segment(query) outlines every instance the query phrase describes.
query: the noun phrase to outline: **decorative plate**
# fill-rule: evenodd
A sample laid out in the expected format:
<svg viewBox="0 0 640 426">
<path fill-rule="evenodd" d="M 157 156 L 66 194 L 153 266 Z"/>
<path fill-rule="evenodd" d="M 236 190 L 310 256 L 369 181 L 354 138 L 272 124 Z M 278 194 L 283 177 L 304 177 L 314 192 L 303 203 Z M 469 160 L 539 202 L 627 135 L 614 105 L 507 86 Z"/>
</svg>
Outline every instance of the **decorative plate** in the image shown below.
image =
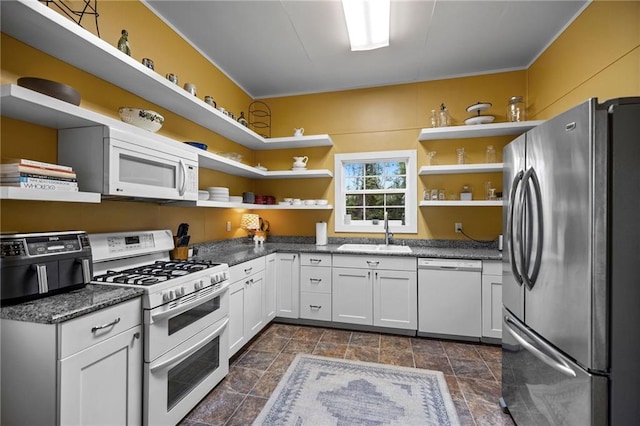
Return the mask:
<svg viewBox="0 0 640 426">
<path fill-rule="evenodd" d="M 477 116 L 471 117 L 465 120 L 465 124 L 467 125 L 484 124 L 491 123 L 495 120 L 495 116 L 489 115 L 479 115 Z"/>
</svg>

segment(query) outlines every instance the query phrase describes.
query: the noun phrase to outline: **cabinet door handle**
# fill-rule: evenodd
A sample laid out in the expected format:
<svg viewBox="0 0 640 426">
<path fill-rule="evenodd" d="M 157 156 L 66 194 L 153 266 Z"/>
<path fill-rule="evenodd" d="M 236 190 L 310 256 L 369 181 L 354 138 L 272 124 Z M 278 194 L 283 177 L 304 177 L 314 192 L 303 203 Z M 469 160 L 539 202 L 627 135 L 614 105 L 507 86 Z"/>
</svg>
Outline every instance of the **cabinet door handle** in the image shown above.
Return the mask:
<svg viewBox="0 0 640 426">
<path fill-rule="evenodd" d="M 252 284 L 254 283 L 254 279 L 253 278 L 251 279 L 246 281 L 246 283 L 247 285 Z"/>
<path fill-rule="evenodd" d="M 312 309 L 321 309 L 322 306 L 320 305 L 310 305 L 308 306 Z"/>
<path fill-rule="evenodd" d="M 315 278 L 310 278 L 310 282 L 313 283 L 320 283 L 322 280 L 323 279 Z"/>
<path fill-rule="evenodd" d="M 367 264 L 370 266 L 376 266 L 381 262 L 377 261 L 367 261 Z"/>
<path fill-rule="evenodd" d="M 249 274 L 252 270 L 252 267 L 244 269 L 245 274 Z"/>
<path fill-rule="evenodd" d="M 94 333 L 97 331 L 114 326 L 120 322 L 121 318 L 119 317 L 113 321 L 109 323 L 98 326 L 95 326 L 91 328 L 91 332 Z"/>
<path fill-rule="evenodd" d="M 315 259 L 313 258 L 308 260 L 312 263 L 316 263 L 316 264 L 321 262 L 323 260 L 319 259 Z"/>
</svg>

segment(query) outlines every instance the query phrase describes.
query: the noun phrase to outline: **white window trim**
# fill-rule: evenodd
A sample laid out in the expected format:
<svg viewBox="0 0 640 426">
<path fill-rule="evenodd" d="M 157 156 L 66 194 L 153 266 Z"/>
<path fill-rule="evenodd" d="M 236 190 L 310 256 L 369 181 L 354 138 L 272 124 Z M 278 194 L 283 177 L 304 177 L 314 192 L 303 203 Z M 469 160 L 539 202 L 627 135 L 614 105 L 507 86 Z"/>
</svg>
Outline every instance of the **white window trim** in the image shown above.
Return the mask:
<svg viewBox="0 0 640 426">
<path fill-rule="evenodd" d="M 417 233 L 417 157 L 416 150 L 402 150 L 398 151 L 367 152 L 343 154 L 335 154 L 334 158 L 335 190 L 335 219 L 334 232 L 340 232 L 367 233 L 384 232 L 383 221 L 376 225 L 370 224 L 345 224 L 346 206 L 346 198 L 344 193 L 345 179 L 343 171 L 343 164 L 350 162 L 385 161 L 395 161 L 399 160 L 406 161 L 406 186 L 405 200 L 406 204 L 405 215 L 405 226 L 398 220 L 389 221 L 390 233 Z"/>
</svg>

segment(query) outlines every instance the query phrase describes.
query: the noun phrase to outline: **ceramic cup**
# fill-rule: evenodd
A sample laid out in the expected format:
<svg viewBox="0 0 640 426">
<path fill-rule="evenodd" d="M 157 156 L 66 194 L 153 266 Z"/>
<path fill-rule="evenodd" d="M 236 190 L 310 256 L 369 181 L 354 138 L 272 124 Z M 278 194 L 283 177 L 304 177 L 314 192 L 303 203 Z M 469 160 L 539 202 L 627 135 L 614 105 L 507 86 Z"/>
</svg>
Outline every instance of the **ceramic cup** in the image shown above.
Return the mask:
<svg viewBox="0 0 640 426">
<path fill-rule="evenodd" d="M 151 69 L 152 70 L 154 70 L 154 64 L 153 60 L 152 60 L 148 58 L 143 58 L 142 60 L 142 64 L 147 67 Z"/>
<path fill-rule="evenodd" d="M 195 84 L 191 83 L 185 83 L 184 85 L 184 89 L 191 94 L 195 96 L 196 94 L 196 88 Z"/>
<path fill-rule="evenodd" d="M 204 102 L 215 108 L 217 107 L 217 105 L 212 96 L 207 95 L 207 96 L 204 97 Z"/>
<path fill-rule="evenodd" d="M 168 73 L 167 75 L 166 73 L 166 78 L 170 81 L 175 84 L 178 84 L 178 76 L 174 74 L 170 73 Z"/>
<path fill-rule="evenodd" d="M 303 136 L 304 132 L 304 128 L 294 128 L 294 136 Z"/>
</svg>

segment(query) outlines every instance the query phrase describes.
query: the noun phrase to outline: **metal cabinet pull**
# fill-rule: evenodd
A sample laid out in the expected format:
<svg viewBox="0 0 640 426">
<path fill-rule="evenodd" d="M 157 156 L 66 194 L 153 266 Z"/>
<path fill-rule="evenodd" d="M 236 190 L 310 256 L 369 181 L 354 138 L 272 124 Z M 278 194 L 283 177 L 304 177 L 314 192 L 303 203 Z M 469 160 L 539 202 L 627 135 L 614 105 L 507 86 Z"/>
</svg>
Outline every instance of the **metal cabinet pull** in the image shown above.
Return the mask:
<svg viewBox="0 0 640 426">
<path fill-rule="evenodd" d="M 91 332 L 94 333 L 99 330 L 107 328 L 114 326 L 120 322 L 121 318 L 119 317 L 113 321 L 109 323 L 103 325 L 97 326 L 95 326 L 91 328 Z"/>
<path fill-rule="evenodd" d="M 308 260 L 312 263 L 319 263 L 323 260 L 319 259 L 315 259 L 313 258 Z"/>
<path fill-rule="evenodd" d="M 254 283 L 254 279 L 253 278 L 251 279 L 246 281 L 246 283 L 247 285 L 252 284 Z"/>
<path fill-rule="evenodd" d="M 366 261 L 369 266 L 376 266 L 381 262 L 377 261 L 368 261 L 370 260 Z"/>
<path fill-rule="evenodd" d="M 312 309 L 321 309 L 322 306 L 320 305 L 310 305 L 308 306 Z"/>
<path fill-rule="evenodd" d="M 244 269 L 245 274 L 249 274 L 252 270 L 252 267 Z"/>
<path fill-rule="evenodd" d="M 320 283 L 322 280 L 323 279 L 315 278 L 310 278 L 310 282 L 315 283 Z"/>
</svg>

